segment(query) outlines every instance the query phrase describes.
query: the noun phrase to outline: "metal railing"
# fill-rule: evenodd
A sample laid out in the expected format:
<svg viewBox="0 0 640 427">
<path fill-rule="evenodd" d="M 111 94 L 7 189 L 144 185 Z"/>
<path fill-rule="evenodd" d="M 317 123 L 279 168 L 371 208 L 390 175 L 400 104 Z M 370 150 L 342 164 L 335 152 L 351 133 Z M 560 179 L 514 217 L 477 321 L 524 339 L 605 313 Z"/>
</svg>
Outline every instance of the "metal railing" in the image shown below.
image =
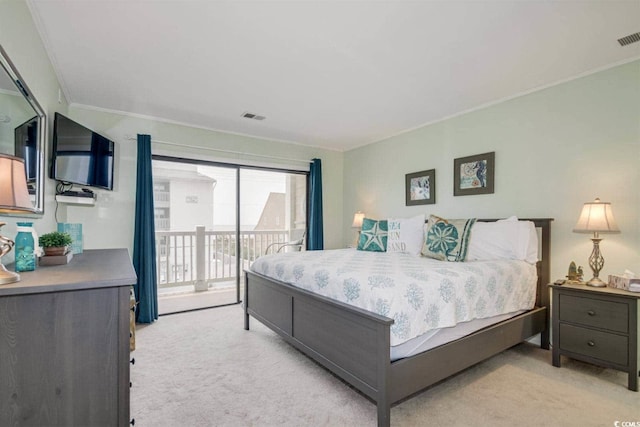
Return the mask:
<svg viewBox="0 0 640 427">
<path fill-rule="evenodd" d="M 241 256 L 240 272 L 249 267 L 256 258 L 263 254 L 268 246 L 274 243 L 283 243 L 291 240 L 292 231 L 279 230 L 241 231 L 239 235 L 240 246 L 236 240 L 236 231 L 205 231 L 205 227 L 196 227 L 195 231 L 156 231 L 155 235 L 156 247 L 156 258 L 158 289 L 194 285 L 196 291 L 207 290 L 211 285 L 217 282 L 223 282 L 232 283 L 236 277 L 236 259 L 239 247 Z"/>
</svg>

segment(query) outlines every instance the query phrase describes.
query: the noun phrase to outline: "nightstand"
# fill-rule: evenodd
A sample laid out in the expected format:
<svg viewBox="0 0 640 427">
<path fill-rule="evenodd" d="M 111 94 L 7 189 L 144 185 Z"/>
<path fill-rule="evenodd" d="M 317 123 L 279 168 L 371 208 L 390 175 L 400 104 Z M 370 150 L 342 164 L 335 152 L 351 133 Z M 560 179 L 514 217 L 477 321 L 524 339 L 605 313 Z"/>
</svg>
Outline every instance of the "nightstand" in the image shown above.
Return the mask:
<svg viewBox="0 0 640 427">
<path fill-rule="evenodd" d="M 612 288 L 599 288 L 572 284 L 558 285 L 552 284 L 552 347 L 552 364 L 560 368 L 560 355 L 606 367 L 617 369 L 628 373 L 628 389 L 638 391 L 639 342 L 638 335 L 640 294 Z"/>
</svg>

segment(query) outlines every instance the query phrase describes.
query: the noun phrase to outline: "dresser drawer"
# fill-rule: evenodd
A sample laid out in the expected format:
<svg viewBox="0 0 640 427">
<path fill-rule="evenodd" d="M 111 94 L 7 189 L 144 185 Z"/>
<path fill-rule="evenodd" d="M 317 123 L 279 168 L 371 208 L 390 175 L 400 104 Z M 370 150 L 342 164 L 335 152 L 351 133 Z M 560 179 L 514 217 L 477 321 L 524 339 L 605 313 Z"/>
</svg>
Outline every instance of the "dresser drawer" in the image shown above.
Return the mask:
<svg viewBox="0 0 640 427">
<path fill-rule="evenodd" d="M 568 322 L 605 329 L 622 333 L 628 333 L 629 312 L 628 303 L 620 302 L 607 301 L 564 294 L 559 294 L 560 314 L 560 321 L 564 322 Z"/>
<path fill-rule="evenodd" d="M 560 324 L 560 346 L 561 350 L 584 355 L 624 366 L 628 366 L 628 338 L 624 336 L 609 333 L 571 325 L 564 324 Z"/>
</svg>

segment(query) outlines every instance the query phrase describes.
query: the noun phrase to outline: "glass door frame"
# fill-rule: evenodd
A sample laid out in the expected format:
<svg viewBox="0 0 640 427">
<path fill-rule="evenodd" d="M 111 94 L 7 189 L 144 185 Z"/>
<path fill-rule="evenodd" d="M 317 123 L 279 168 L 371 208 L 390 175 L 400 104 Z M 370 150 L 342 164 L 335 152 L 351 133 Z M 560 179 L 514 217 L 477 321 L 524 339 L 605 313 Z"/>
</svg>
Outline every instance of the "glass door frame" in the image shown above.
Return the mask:
<svg viewBox="0 0 640 427">
<path fill-rule="evenodd" d="M 235 169 L 236 173 L 236 201 L 235 205 L 236 211 L 235 237 L 236 243 L 236 302 L 234 303 L 221 305 L 221 306 L 241 303 L 241 252 L 240 241 L 241 226 L 240 222 L 241 218 L 241 170 L 253 170 L 266 171 L 289 174 L 305 175 L 306 179 L 306 199 L 305 203 L 306 207 L 306 216 L 305 231 L 308 231 L 309 215 L 309 178 L 310 172 L 298 170 L 263 166 L 247 165 L 218 161 L 189 158 L 166 155 L 152 154 L 152 160 L 188 164 Z M 197 308 L 192 310 L 199 310 L 207 308 L 217 307 L 216 305 L 211 307 Z"/>
</svg>

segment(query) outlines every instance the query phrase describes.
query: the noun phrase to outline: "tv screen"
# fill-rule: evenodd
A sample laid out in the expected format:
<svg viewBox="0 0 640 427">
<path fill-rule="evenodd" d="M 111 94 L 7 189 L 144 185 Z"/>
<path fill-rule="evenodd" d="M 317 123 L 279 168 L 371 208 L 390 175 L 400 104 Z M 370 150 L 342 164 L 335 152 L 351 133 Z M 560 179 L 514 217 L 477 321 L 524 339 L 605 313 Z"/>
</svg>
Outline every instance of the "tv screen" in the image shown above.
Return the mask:
<svg viewBox="0 0 640 427">
<path fill-rule="evenodd" d="M 51 178 L 63 182 L 102 188 L 112 190 L 113 186 L 114 151 L 114 142 L 56 112 L 54 121 L 53 152 Z"/>
<path fill-rule="evenodd" d="M 26 175 L 28 184 L 36 182 L 38 161 L 37 144 L 38 120 L 37 116 L 30 119 L 21 125 L 15 128 L 14 132 L 15 146 L 15 156 L 24 159 Z"/>
</svg>

